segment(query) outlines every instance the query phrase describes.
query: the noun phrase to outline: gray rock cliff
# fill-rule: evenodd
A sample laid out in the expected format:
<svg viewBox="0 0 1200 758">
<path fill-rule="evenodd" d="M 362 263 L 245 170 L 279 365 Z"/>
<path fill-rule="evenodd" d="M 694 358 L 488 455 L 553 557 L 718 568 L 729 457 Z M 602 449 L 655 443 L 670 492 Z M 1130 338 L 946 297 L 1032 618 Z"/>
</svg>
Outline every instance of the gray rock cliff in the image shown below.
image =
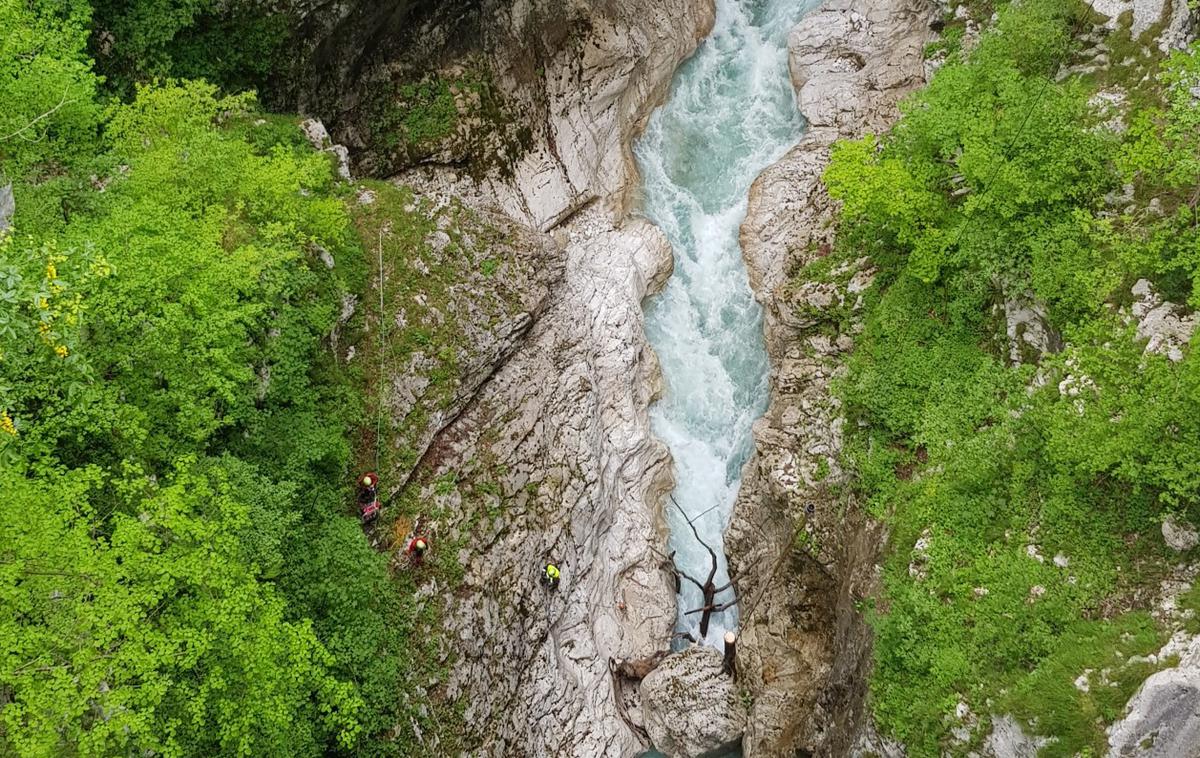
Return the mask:
<svg viewBox="0 0 1200 758">
<path fill-rule="evenodd" d="M 454 550 L 464 573 L 452 592 L 428 578 L 420 593 L 440 605 L 442 644 L 450 678 L 433 686 L 429 696 L 464 703 L 462 746 L 473 756 L 624 756 L 638 753 L 649 745 L 621 716 L 642 711 L 638 687 L 625 688 L 619 702 L 608 661 L 643 658 L 668 648 L 675 618 L 673 578 L 661 568 L 666 539 L 660 504 L 672 485 L 668 450 L 650 433 L 648 406 L 660 390 L 659 368 L 643 332 L 641 302 L 669 276 L 672 255 L 665 237 L 649 222 L 627 217 L 628 196 L 635 179 L 629 143 L 665 95 L 672 75 L 712 23 L 712 4 L 701 0 L 556 4 L 538 1 L 482 4 L 493 20 L 483 37 L 462 55 L 484 57 L 495 83 L 534 129 L 519 153 L 500 166 L 471 166 L 471 140 L 448 141 L 442 152 L 394 177 L 436 208 L 454 201 L 482 215 L 499 214 L 523 228 L 505 243 L 548 252 L 507 256 L 541 260 L 554 269 L 528 276 L 531 296 L 546 281 L 547 298 L 501 313 L 473 344 L 498 346 L 459 380 L 451 403 L 432 413 L 418 441 L 423 454 L 410 482 L 435 545 Z M 440 48 L 439 59 L 449 72 L 455 58 L 451 19 L 437 16 L 422 45 Z M 332 120 L 334 138 L 364 153 L 349 93 L 342 123 Z M 561 586 L 551 593 L 539 583 L 540 568 L 550 559 L 562 568 Z M 390 365 L 395 387 L 407 387 L 417 370 Z"/>
</svg>

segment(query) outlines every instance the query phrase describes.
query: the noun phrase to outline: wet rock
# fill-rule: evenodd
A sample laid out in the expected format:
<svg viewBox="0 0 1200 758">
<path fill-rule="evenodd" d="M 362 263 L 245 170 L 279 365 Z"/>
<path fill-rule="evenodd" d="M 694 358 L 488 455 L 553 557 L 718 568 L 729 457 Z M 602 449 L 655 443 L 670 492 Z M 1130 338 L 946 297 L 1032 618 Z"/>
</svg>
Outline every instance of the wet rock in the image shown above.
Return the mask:
<svg viewBox="0 0 1200 758">
<path fill-rule="evenodd" d="M 527 132 L 520 140 L 524 145 L 514 152 L 495 145 L 476 156 L 474 147 L 489 136 L 470 132 L 430 164 L 406 168 L 402 175 L 406 182 L 419 182 L 410 174 L 434 175 L 445 184 L 458 174 L 451 164 L 485 163 L 468 172 L 513 218 L 522 218 L 538 229 L 549 230 L 592 201 L 615 218 L 627 210 L 635 181 L 630 143 L 655 105 L 665 99 L 673 73 L 711 27 L 715 16 L 712 0 L 655 0 L 651 3 L 537 0 L 515 3 L 502 1 L 484 3 L 481 12 L 488 29 L 480 56 Z M 454 35 L 448 24 L 432 34 Z M 482 123 L 478 131 L 494 128 Z"/>
<path fill-rule="evenodd" d="M 667 657 L 643 680 L 640 687 L 644 722 L 655 748 L 671 758 L 686 758 L 721 754 L 736 746 L 745 727 L 746 715 L 732 678 L 723 671 L 722 654 L 708 646 L 693 646 L 681 652 Z"/>
<path fill-rule="evenodd" d="M 1149 756 L 1165 758 L 1194 755 L 1196 746 L 1200 744 L 1200 636 L 1190 638 L 1182 652 L 1178 666 L 1155 673 L 1148 678 L 1127 705 L 1124 717 L 1109 728 L 1110 754 L 1116 756 Z"/>
</svg>

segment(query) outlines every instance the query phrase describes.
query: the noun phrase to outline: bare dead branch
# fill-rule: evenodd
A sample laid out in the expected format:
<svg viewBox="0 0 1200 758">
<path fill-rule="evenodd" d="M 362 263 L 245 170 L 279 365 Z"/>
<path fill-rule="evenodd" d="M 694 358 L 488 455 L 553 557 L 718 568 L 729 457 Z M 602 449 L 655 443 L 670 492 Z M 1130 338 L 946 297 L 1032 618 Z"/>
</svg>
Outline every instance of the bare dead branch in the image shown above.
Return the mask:
<svg viewBox="0 0 1200 758">
<path fill-rule="evenodd" d="M 70 83 L 64 89 L 63 94 L 58 104 L 49 110 L 36 117 L 28 123 L 15 131 L 0 138 L 0 142 L 6 141 L 13 138 L 21 135 L 41 121 L 49 117 L 66 105 L 75 101 L 66 99 L 69 91 Z"/>
</svg>

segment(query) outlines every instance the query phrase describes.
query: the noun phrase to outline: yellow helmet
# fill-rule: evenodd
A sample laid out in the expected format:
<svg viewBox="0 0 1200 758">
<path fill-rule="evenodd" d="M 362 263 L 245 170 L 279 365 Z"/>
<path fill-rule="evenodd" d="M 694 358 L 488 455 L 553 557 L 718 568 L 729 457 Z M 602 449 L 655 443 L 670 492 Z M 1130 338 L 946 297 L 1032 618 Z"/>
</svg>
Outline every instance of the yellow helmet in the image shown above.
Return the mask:
<svg viewBox="0 0 1200 758">
<path fill-rule="evenodd" d="M 547 576 L 551 578 L 559 578 L 560 574 L 558 567 L 551 563 L 548 563 L 545 569 Z"/>
</svg>

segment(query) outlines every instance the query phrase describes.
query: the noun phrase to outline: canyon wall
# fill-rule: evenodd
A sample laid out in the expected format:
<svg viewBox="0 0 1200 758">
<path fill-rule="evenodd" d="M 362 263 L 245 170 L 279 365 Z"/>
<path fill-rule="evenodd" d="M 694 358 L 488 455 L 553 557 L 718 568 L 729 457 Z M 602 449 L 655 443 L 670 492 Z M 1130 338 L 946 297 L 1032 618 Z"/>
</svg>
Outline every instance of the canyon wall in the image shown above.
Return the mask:
<svg viewBox="0 0 1200 758">
<path fill-rule="evenodd" d="M 772 369 L 770 406 L 754 427 L 755 453 L 746 466 L 726 545 L 741 604 L 740 682 L 753 699 L 744 746 L 746 756 L 849 754 L 855 739 L 864 702 L 871 655 L 870 633 L 858 605 L 877 585 L 876 561 L 885 537 L 849 494 L 839 463 L 843 418 L 829 383 L 843 370 L 844 356 L 853 347 L 859 294 L 871 281 L 872 271 L 865 259 L 834 273 L 831 283 L 797 281 L 792 274 L 830 250 L 836 209 L 820 180 L 835 139 L 885 131 L 898 116 L 897 101 L 924 82 L 923 51 L 938 11 L 926 0 L 831 0 L 798 24 L 789 37 L 791 75 L 808 129 L 800 143 L 756 180 L 740 235 L 753 289 L 765 310 L 765 332 Z"/>
<path fill-rule="evenodd" d="M 323 110 L 335 139 L 354 148 L 356 171 L 398 171 L 391 181 L 412 188 L 421 207 L 449 208 L 459 204 L 495 222 L 504 249 L 524 246 L 530 253 L 503 253 L 529 268 L 526 293 L 507 273 L 503 284 L 521 293 L 496 317 L 459 299 L 450 304 L 463 325 L 462 348 L 500 344 L 504 349 L 460 355 L 453 363 L 480 380 L 460 381 L 451 402 L 429 412 L 428 429 L 404 439 L 418 447 L 419 461 L 381 472 L 385 482 L 410 482 L 393 496 L 415 506 L 437 550 L 453 550 L 463 576 L 450 585 L 424 577 L 418 594 L 439 607 L 441 652 L 449 678 L 429 683 L 429 698 L 462 706 L 461 724 L 424 738 L 434 750 L 489 755 L 633 755 L 647 747 L 637 687 L 612 676 L 611 661 L 644 657 L 668 648 L 675 620 L 674 577 L 662 568 L 666 539 L 660 504 L 672 485 L 669 452 L 650 434 L 648 410 L 662 380 L 643 331 L 641 302 L 666 281 L 672 262 L 670 246 L 654 225 L 625 215 L 636 178 L 629 146 L 653 108 L 664 99 L 676 68 L 711 28 L 714 10 L 708 0 L 555 3 L 539 0 L 463 5 L 445 4 L 439 13 L 394 4 L 395 12 L 421 22 L 419 39 L 395 55 L 360 56 L 360 76 L 339 98 L 313 93 L 310 105 Z M 455 92 L 456 128 L 421 158 L 401 166 L 369 142 L 362 118 L 364 82 L 405 77 L 418 59 L 432 62 L 443 81 L 482 67 L 510 116 L 530 129 L 502 162 L 479 159 L 510 136 L 509 124 L 476 119 L 469 88 Z M 388 403 L 396 412 L 383 438 L 396 442 L 412 387 L 410 366 L 387 365 Z M 562 568 L 561 585 L 550 592 L 538 580 L 547 560 Z M 403 525 L 392 538 L 392 550 L 405 545 Z M 353 35 L 356 14 L 349 13 L 342 33 Z M 457 731 L 454 745 L 435 741 Z M 457 36 L 473 27 L 469 45 Z"/>
<path fill-rule="evenodd" d="M 510 215 L 526 219 L 546 231 L 589 202 L 598 201 L 611 213 L 626 210 L 633 167 L 628 145 L 654 106 L 664 98 L 676 68 L 712 27 L 713 3 L 699 0 L 656 0 L 650 3 L 589 0 L 565 3 L 548 0 L 387 0 L 377 3 L 300 0 L 302 49 L 298 51 L 292 79 L 307 83 L 302 90 L 284 86 L 280 98 L 327 123 L 334 139 L 352 149 L 359 173 L 387 176 L 416 165 L 468 175 Z M 429 123 L 411 123 L 404 111 L 429 111 Z"/>
</svg>

